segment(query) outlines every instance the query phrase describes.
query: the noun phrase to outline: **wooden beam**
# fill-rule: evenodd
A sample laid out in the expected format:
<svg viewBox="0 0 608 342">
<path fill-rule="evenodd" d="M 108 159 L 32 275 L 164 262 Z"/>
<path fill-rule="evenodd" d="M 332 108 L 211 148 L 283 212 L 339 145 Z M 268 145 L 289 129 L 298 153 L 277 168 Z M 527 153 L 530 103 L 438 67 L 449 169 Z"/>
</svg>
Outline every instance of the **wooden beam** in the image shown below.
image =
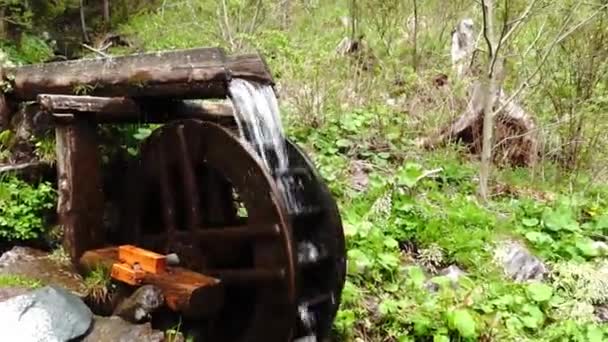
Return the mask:
<svg viewBox="0 0 608 342">
<path fill-rule="evenodd" d="M 69 123 L 74 119 L 74 115 L 67 116 L 64 114 L 82 114 L 88 117 L 92 117 L 98 123 L 115 123 L 144 122 L 159 123 L 168 121 L 172 119 L 198 119 L 215 122 L 229 126 L 235 126 L 232 105 L 227 102 L 216 103 L 205 101 L 173 101 L 151 100 L 142 101 L 124 97 L 106 97 L 63 95 L 42 94 L 37 96 L 37 100 L 40 105 L 42 111 L 53 115 L 57 123 Z"/>
<path fill-rule="evenodd" d="M 57 208 L 60 223 L 64 230 L 64 247 L 74 261 L 78 259 L 84 251 L 92 248 L 99 247 L 103 240 L 102 222 L 103 216 L 103 202 L 102 181 L 100 171 L 100 161 L 95 124 L 85 118 L 76 118 L 71 125 L 56 127 L 56 144 L 58 187 L 59 198 Z"/>
<path fill-rule="evenodd" d="M 12 82 L 13 88 L 12 96 L 18 101 L 34 100 L 40 94 L 63 94 L 67 95 L 82 94 L 101 96 L 154 97 L 177 98 L 225 98 L 228 94 L 228 82 L 233 76 L 254 79 L 259 82 L 272 83 L 272 79 L 265 63 L 259 55 L 236 56 L 227 58 L 223 50 L 216 48 L 192 49 L 92 59 L 86 59 L 24 66 L 5 69 L 4 80 Z"/>
</svg>

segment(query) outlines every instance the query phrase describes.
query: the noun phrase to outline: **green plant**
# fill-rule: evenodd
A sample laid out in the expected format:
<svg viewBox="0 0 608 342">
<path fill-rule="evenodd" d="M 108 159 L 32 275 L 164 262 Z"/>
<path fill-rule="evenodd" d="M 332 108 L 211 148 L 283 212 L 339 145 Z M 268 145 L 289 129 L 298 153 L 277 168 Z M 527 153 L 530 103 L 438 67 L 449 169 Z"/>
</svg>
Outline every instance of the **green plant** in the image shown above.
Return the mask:
<svg viewBox="0 0 608 342">
<path fill-rule="evenodd" d="M 42 286 L 42 283 L 38 280 L 32 279 L 25 277 L 17 275 L 5 274 L 0 274 L 0 287 L 22 287 L 37 288 Z"/>
<path fill-rule="evenodd" d="M 0 180 L 0 238 L 7 240 L 24 240 L 35 239 L 41 236 L 46 229 L 44 219 L 45 214 L 54 207 L 56 202 L 55 193 L 50 183 L 44 182 L 34 185 L 29 184 L 14 177 L 2 177 Z"/>
<path fill-rule="evenodd" d="M 102 303 L 106 301 L 110 293 L 109 286 L 110 288 L 112 277 L 111 279 L 110 270 L 106 267 L 102 266 L 98 266 L 92 270 L 85 276 L 84 280 L 87 296 L 89 298 L 93 301 L 97 303 Z"/>
</svg>

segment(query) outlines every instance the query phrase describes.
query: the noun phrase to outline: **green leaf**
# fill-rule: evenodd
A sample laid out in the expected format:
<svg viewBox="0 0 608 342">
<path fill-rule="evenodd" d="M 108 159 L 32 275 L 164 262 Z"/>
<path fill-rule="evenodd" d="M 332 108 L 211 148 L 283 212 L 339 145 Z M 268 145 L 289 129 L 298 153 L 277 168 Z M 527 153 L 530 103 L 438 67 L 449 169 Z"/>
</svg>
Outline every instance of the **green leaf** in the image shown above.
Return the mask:
<svg viewBox="0 0 608 342">
<path fill-rule="evenodd" d="M 594 241 L 589 239 L 579 239 L 576 243 L 576 247 L 580 250 L 583 255 L 589 257 L 596 257 L 600 255 L 601 254 L 601 250 L 594 245 Z"/>
<path fill-rule="evenodd" d="M 550 235 L 547 234 L 542 232 L 540 232 L 536 231 L 526 232 L 525 237 L 531 242 L 537 244 L 544 244 L 552 242 L 553 240 Z"/>
<path fill-rule="evenodd" d="M 560 207 L 554 210 L 548 209 L 543 212 L 542 219 L 546 228 L 553 231 L 567 230 L 572 231 L 576 231 L 579 227 L 578 223 L 574 217 L 572 211 L 566 207 Z"/>
<path fill-rule="evenodd" d="M 520 317 L 521 320 L 524 326 L 531 329 L 536 329 L 540 327 L 544 321 L 545 317 L 543 312 L 541 311 L 539 307 L 535 305 L 531 305 L 527 304 L 522 309 L 523 313 L 524 312 L 528 314 Z"/>
<path fill-rule="evenodd" d="M 420 267 L 416 266 L 409 268 L 408 273 L 409 277 L 408 279 L 413 285 L 417 287 L 421 287 L 424 283 L 426 279 L 426 277 L 423 271 Z"/>
<path fill-rule="evenodd" d="M 589 327 L 588 325 L 587 335 L 586 333 L 588 342 L 600 342 L 605 341 L 604 337 L 604 333 L 602 331 L 599 326 L 590 325 Z"/>
<path fill-rule="evenodd" d="M 472 338 L 476 336 L 476 325 L 475 321 L 469 311 L 465 309 L 459 309 L 450 313 L 449 317 L 449 321 L 450 325 L 453 329 L 457 330 L 461 337 L 466 338 Z"/>
<path fill-rule="evenodd" d="M 413 163 L 408 163 L 405 167 L 400 170 L 398 176 L 398 182 L 403 185 L 408 186 L 406 187 L 411 188 L 416 184 L 423 173 L 423 169 L 421 165 Z"/>
<path fill-rule="evenodd" d="M 347 252 L 348 262 L 348 272 L 351 274 L 360 274 L 364 272 L 368 267 L 372 265 L 372 261 L 365 253 L 358 249 L 352 249 Z"/>
<path fill-rule="evenodd" d="M 346 139 L 338 139 L 336 142 L 336 146 L 341 147 L 339 148 L 344 148 L 349 147 L 353 144 L 352 143 L 350 140 Z"/>
<path fill-rule="evenodd" d="M 527 227 L 534 227 L 538 225 L 539 224 L 539 220 L 536 218 L 525 218 L 523 219 L 522 220 L 522 224 Z"/>
<path fill-rule="evenodd" d="M 450 340 L 448 336 L 444 335 L 434 335 L 433 338 L 433 342 L 450 342 Z"/>
<path fill-rule="evenodd" d="M 552 298 L 553 293 L 553 289 L 551 286 L 538 282 L 528 284 L 527 288 L 527 292 L 530 299 L 536 302 L 545 302 Z"/>
</svg>

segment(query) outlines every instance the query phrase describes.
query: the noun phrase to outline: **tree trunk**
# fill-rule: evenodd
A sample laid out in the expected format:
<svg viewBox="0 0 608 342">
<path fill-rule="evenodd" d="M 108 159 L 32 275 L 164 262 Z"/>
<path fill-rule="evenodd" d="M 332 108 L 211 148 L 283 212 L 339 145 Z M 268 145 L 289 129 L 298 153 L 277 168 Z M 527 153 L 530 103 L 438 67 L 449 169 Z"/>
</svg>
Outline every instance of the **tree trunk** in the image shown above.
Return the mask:
<svg viewBox="0 0 608 342">
<path fill-rule="evenodd" d="M 89 39 L 87 31 L 86 22 L 85 9 L 84 4 L 84 0 L 80 0 L 80 15 L 81 27 L 83 35 L 83 38 L 84 42 L 89 42 Z"/>
<path fill-rule="evenodd" d="M 417 0 L 413 0 L 414 21 L 413 40 L 412 44 L 413 44 L 412 58 L 413 68 L 414 72 L 416 72 L 418 67 L 418 53 L 417 49 L 418 31 L 418 2 Z"/>
<path fill-rule="evenodd" d="M 103 0 L 103 17 L 104 25 L 106 30 L 109 30 L 111 26 L 110 17 L 110 0 Z"/>
<path fill-rule="evenodd" d="M 482 3 L 484 14 L 484 33 L 488 47 L 488 71 L 485 88 L 482 148 L 481 161 L 479 177 L 479 194 L 484 201 L 488 200 L 489 194 L 488 185 L 490 176 L 492 159 L 494 120 L 494 105 L 498 87 L 494 61 L 495 61 L 496 46 L 493 25 L 493 0 L 484 0 Z"/>
</svg>

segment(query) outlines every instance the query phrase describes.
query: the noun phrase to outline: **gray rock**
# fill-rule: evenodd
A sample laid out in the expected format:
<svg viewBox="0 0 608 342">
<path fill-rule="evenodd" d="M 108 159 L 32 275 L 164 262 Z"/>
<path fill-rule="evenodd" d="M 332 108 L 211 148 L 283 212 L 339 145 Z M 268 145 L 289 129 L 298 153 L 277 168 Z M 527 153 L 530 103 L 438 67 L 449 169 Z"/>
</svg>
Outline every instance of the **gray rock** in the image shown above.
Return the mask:
<svg viewBox="0 0 608 342">
<path fill-rule="evenodd" d="M 82 298 L 86 297 L 86 289 L 83 279 L 77 271 L 68 263 L 53 259 L 50 254 L 42 251 L 27 247 L 15 247 L 0 256 L 0 274 L 8 274 L 17 275 L 32 279 L 37 280 L 44 284 L 48 284 L 57 285 L 68 290 Z"/>
<path fill-rule="evenodd" d="M 501 265 L 506 275 L 516 281 L 522 282 L 530 280 L 542 280 L 547 272 L 547 269 L 543 262 L 535 256 L 531 254 L 525 246 L 520 242 L 509 240 L 500 242 L 494 254 L 495 261 Z"/>
<path fill-rule="evenodd" d="M 152 329 L 150 323 L 148 323 L 137 325 L 132 324 L 116 316 L 107 317 L 95 316 L 93 326 L 91 331 L 83 340 L 83 342 L 130 342 L 134 341 L 157 342 L 165 341 L 165 337 L 163 332 Z"/>
<path fill-rule="evenodd" d="M 138 323 L 151 318 L 151 314 L 164 305 L 165 301 L 162 291 L 158 287 L 151 285 L 144 285 L 136 290 L 131 296 L 123 300 L 115 309 L 113 315 L 118 316 L 131 323 Z"/>
<path fill-rule="evenodd" d="M 55 341 L 59 342 L 72 340 L 83 335 L 88 331 L 92 321 L 93 314 L 80 298 L 61 288 L 53 286 L 47 286 L 25 294 L 11 298 L 0 303 L 0 330 L 3 336 L 10 336 L 12 341 Z"/>
<path fill-rule="evenodd" d="M 600 322 L 604 323 L 608 322 L 608 305 L 603 305 L 595 307 L 595 315 Z"/>
</svg>

